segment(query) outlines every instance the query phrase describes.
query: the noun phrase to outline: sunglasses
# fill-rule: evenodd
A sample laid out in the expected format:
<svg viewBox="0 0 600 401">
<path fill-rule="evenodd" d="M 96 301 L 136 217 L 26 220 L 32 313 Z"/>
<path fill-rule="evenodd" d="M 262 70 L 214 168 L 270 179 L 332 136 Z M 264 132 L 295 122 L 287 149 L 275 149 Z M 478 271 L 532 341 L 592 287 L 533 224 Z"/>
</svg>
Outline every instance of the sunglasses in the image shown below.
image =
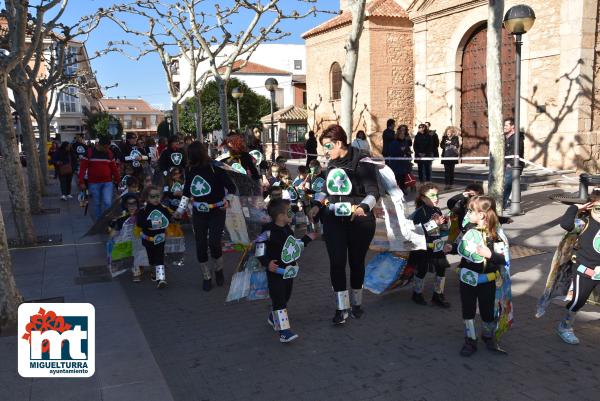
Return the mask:
<svg viewBox="0 0 600 401">
<path fill-rule="evenodd" d="M 591 208 L 592 212 L 596 213 L 600 213 L 600 205 L 595 205 L 597 206 L 594 206 Z"/>
<path fill-rule="evenodd" d="M 438 194 L 426 194 L 425 196 L 430 199 L 437 199 L 439 198 Z"/>
<path fill-rule="evenodd" d="M 159 199 L 161 196 L 161 194 L 151 194 L 147 197 L 150 199 Z"/>
<path fill-rule="evenodd" d="M 334 143 L 332 142 L 328 142 L 330 143 L 327 143 L 323 145 L 324 149 L 329 151 L 333 150 L 334 146 Z"/>
</svg>

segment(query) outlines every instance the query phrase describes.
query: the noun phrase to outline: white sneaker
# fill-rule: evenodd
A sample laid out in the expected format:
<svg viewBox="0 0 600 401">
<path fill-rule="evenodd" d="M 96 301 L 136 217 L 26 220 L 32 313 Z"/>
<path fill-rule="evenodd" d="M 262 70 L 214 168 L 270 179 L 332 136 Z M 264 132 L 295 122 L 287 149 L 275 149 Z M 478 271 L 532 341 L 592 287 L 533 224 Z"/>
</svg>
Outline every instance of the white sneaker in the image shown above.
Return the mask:
<svg viewBox="0 0 600 401">
<path fill-rule="evenodd" d="M 74 197 L 70 194 L 68 195 L 67 196 L 68 199 L 72 199 Z"/>
<path fill-rule="evenodd" d="M 68 198 L 64 195 L 62 195 L 61 198 L 61 200 L 66 201 L 67 199 Z"/>
</svg>

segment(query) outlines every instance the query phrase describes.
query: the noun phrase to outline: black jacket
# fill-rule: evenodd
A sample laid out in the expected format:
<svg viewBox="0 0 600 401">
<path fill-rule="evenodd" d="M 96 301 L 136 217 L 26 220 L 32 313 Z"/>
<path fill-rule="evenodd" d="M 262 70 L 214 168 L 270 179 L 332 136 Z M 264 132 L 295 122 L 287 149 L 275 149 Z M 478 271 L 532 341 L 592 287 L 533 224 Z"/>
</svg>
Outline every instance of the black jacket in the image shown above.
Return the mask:
<svg viewBox="0 0 600 401">
<path fill-rule="evenodd" d="M 274 223 L 270 223 L 263 227 L 263 231 L 269 231 L 268 238 L 265 242 L 265 251 L 264 255 L 258 258 L 263 266 L 268 267 L 270 261 L 275 260 L 277 263 L 278 267 L 284 268 L 290 265 L 296 265 L 296 260 L 290 263 L 284 263 L 282 260 L 282 252 L 287 240 L 291 236 L 295 240 L 293 230 L 287 225 L 283 227 L 279 226 Z M 306 235 L 301 239 L 305 246 L 312 240 Z"/>
<path fill-rule="evenodd" d="M 326 185 L 325 189 L 328 193 L 328 199 L 330 203 L 345 202 L 349 202 L 353 205 L 359 205 L 367 213 L 371 212 L 370 207 L 361 201 L 368 195 L 373 195 L 377 201 L 380 197 L 377 174 L 377 168 L 374 164 L 366 162 L 359 161 L 368 155 L 353 147 L 348 147 L 348 153 L 344 157 L 330 160 L 327 169 L 327 178 L 333 169 L 339 168 L 344 170 L 352 185 L 351 191 L 349 195 L 330 195 Z"/>
<path fill-rule="evenodd" d="M 169 220 L 171 219 L 171 213 L 166 207 L 161 204 L 155 206 L 148 203 L 147 205 L 138 212 L 136 219 L 136 225 L 141 228 L 142 232 L 146 235 L 150 236 L 154 236 L 158 234 L 164 234 L 168 225 Z M 153 225 L 151 220 L 149 218 L 155 210 L 156 211 L 155 216 L 160 217 L 160 220 L 157 219 L 158 224 Z"/>
<path fill-rule="evenodd" d="M 460 145 L 458 136 L 455 135 L 451 137 L 444 135 L 439 145 L 442 150 L 441 157 L 455 157 L 460 156 L 460 148 L 459 150 Z M 457 155 L 452 155 L 446 154 L 446 148 L 450 146 L 454 146 L 457 151 Z M 451 160 L 446 161 L 442 161 L 442 163 L 456 163 L 459 161 Z"/>
<path fill-rule="evenodd" d="M 161 154 L 158 162 L 160 171 L 169 173 L 167 172 L 173 167 L 179 167 L 182 171 L 186 165 L 186 156 L 184 150 L 180 149 L 174 150 L 170 148 L 166 148 Z"/>
<path fill-rule="evenodd" d="M 509 138 L 505 138 L 505 156 L 510 156 L 514 155 L 516 135 L 514 134 Z M 524 158 L 524 133 L 521 133 L 520 136 L 519 154 L 521 158 Z M 513 166 L 513 158 L 509 159 L 505 159 L 506 166 Z M 522 169 L 524 166 L 524 162 L 520 162 L 519 164 Z"/>
<path fill-rule="evenodd" d="M 317 142 L 316 138 L 310 138 L 306 141 L 305 148 L 306 152 L 309 156 L 312 155 L 317 154 Z"/>
<path fill-rule="evenodd" d="M 431 137 L 432 141 L 432 148 L 433 156 L 435 157 L 439 157 L 439 151 L 440 141 L 438 136 L 435 130 L 429 130 L 428 133 Z"/>
<path fill-rule="evenodd" d="M 191 167 L 185 170 L 185 182 L 183 192 L 183 196 L 189 197 L 192 201 L 203 202 L 214 204 L 223 200 L 226 194 L 225 190 L 230 194 L 236 194 L 236 187 L 225 171 L 221 168 L 209 163 L 208 165 L 200 167 Z M 194 183 L 194 178 L 199 183 L 210 186 L 210 192 L 203 195 L 198 195 L 207 191 L 202 188 L 191 188 Z M 196 177 L 202 177 L 197 179 Z"/>
<path fill-rule="evenodd" d="M 413 142 L 413 146 L 415 157 L 433 157 L 433 139 L 430 135 L 423 133 L 418 133 L 415 137 Z"/>
<path fill-rule="evenodd" d="M 592 269 L 596 266 L 600 266 L 600 241 L 595 238 L 600 235 L 600 223 L 595 220 L 590 216 L 587 217 L 587 226 L 583 232 L 579 234 L 578 244 L 575 251 L 576 259 L 576 267 L 580 264 Z M 571 205 L 563 216 L 560 221 L 560 226 L 565 230 L 569 232 L 573 230 L 575 226 L 575 221 L 578 211 L 577 206 Z M 594 242 L 596 239 L 596 249 L 594 246 Z"/>
</svg>

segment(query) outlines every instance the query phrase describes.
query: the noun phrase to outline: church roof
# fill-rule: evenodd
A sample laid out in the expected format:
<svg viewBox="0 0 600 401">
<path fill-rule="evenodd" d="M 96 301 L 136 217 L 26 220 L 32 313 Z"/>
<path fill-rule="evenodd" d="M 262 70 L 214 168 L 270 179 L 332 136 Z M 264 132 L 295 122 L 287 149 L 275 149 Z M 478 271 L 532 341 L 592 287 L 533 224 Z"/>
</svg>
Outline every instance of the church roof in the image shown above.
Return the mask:
<svg viewBox="0 0 600 401">
<path fill-rule="evenodd" d="M 284 108 L 273 113 L 274 121 L 277 122 L 287 122 L 306 121 L 308 117 L 307 110 L 303 108 L 292 105 Z M 262 117 L 260 121 L 266 124 L 270 123 L 271 119 L 271 114 Z"/>
<path fill-rule="evenodd" d="M 408 19 L 409 17 L 406 11 L 394 0 L 374 0 L 366 5 L 365 20 L 367 20 L 372 17 L 405 18 Z M 341 14 L 302 34 L 302 38 L 307 39 L 307 38 L 351 24 L 352 20 L 351 11 L 347 10 Z"/>
</svg>

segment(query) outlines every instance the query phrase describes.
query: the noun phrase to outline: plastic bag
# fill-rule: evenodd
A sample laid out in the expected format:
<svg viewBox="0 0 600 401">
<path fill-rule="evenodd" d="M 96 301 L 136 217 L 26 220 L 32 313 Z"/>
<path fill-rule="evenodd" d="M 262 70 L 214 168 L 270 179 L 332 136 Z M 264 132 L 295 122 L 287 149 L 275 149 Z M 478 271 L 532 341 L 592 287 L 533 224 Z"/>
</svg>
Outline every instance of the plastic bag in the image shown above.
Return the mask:
<svg viewBox="0 0 600 401">
<path fill-rule="evenodd" d="M 134 226 L 132 218 L 125 222 L 117 235 L 107 241 L 107 266 L 110 273 L 113 278 L 118 276 L 132 267 L 134 262 L 133 249 L 133 230 Z"/>
<path fill-rule="evenodd" d="M 398 280 L 407 263 L 405 259 L 393 255 L 393 254 L 385 252 L 377 255 L 368 263 L 365 273 L 364 287 L 375 294 L 382 294 L 390 285 Z"/>
<path fill-rule="evenodd" d="M 250 284 L 252 273 L 252 271 L 246 269 L 242 269 L 244 270 L 235 273 L 232 277 L 230 288 L 226 300 L 226 302 L 236 301 L 247 297 L 250 291 Z"/>
<path fill-rule="evenodd" d="M 250 282 L 250 288 L 249 293 L 247 297 L 248 300 L 258 300 L 265 299 L 269 297 L 268 284 L 266 272 L 265 270 L 258 270 L 256 271 L 252 271 Z"/>
<path fill-rule="evenodd" d="M 185 243 L 185 239 L 183 231 L 180 224 L 172 223 L 166 228 L 165 251 L 165 255 L 168 261 L 172 264 L 176 266 L 182 266 L 184 263 L 184 257 L 186 248 Z"/>
</svg>

